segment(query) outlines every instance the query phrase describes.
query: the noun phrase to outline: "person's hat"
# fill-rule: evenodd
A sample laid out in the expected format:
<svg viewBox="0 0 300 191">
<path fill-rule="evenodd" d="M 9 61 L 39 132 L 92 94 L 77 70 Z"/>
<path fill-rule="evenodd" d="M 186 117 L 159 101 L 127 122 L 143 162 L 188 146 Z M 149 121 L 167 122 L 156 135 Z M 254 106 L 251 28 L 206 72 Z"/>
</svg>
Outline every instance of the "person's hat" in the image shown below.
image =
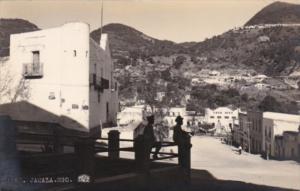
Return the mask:
<svg viewBox="0 0 300 191">
<path fill-rule="evenodd" d="M 154 115 L 149 115 L 151 116 L 147 116 L 147 120 L 149 121 L 153 121 L 154 119 Z"/>
<path fill-rule="evenodd" d="M 180 116 L 177 116 L 175 120 L 177 122 L 182 122 L 183 120 L 184 119 Z"/>
</svg>

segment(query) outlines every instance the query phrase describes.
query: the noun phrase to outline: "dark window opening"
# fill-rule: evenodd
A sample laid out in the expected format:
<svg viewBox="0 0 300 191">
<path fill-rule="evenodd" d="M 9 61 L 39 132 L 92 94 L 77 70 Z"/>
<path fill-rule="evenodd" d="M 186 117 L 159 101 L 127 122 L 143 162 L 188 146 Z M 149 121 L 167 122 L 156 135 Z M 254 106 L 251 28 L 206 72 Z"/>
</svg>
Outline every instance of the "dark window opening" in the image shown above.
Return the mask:
<svg viewBox="0 0 300 191">
<path fill-rule="evenodd" d="M 72 104 L 72 109 L 78 109 L 79 108 L 78 104 Z"/>
<path fill-rule="evenodd" d="M 90 108 L 86 105 L 83 105 L 82 108 L 84 110 L 88 110 Z"/>
<path fill-rule="evenodd" d="M 28 63 L 24 63 L 23 66 L 23 74 L 26 79 L 37 78 L 41 78 L 43 75 L 42 65 L 40 61 L 40 51 L 32 51 L 32 62 Z"/>
<path fill-rule="evenodd" d="M 109 119 L 109 102 L 107 102 L 106 105 L 106 118 L 108 122 Z"/>
</svg>

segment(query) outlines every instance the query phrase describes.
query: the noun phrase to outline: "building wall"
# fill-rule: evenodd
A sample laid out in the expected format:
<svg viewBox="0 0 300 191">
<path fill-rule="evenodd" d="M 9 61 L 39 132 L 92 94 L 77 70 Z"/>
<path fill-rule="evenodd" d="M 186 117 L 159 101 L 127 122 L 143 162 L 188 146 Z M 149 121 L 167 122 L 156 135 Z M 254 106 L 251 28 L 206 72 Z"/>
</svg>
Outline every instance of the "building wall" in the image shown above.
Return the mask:
<svg viewBox="0 0 300 191">
<path fill-rule="evenodd" d="M 94 114 L 90 116 L 90 126 L 95 127 L 100 125 L 100 123 L 109 123 L 111 122 L 116 124 L 117 120 L 118 104 L 118 85 L 115 84 L 116 82 L 113 77 L 113 70 L 114 68 L 109 49 L 107 34 L 103 34 L 101 38 L 101 42 L 97 43 L 90 38 L 90 72 L 89 70 L 90 78 L 90 84 L 93 83 L 92 75 L 96 74 L 97 83 L 101 86 L 101 78 L 105 79 L 109 81 L 109 87 L 101 90 L 96 88 L 95 89 L 95 85 L 90 85 L 90 112 Z"/>
<path fill-rule="evenodd" d="M 298 132 L 284 132 L 283 135 L 283 139 L 284 155 L 284 159 L 293 159 L 295 160 L 299 158 L 298 147 Z"/>
<path fill-rule="evenodd" d="M 8 72 L 12 75 L 14 80 L 12 85 L 15 89 L 22 82 L 22 87 L 28 94 L 15 100 L 12 105 L 10 97 L 8 95 L 4 105 L 1 105 L 0 110 L 6 112 L 15 120 L 59 123 L 65 127 L 83 131 L 88 131 L 92 128 L 100 125 L 100 121 L 103 123 L 108 120 L 116 120 L 116 113 L 118 110 L 118 99 L 117 92 L 111 83 L 114 80 L 112 76 L 113 67 L 108 46 L 107 37 L 104 42 L 100 43 L 105 48 L 101 48 L 95 43 L 91 43 L 89 36 L 89 25 L 84 23 L 69 23 L 60 27 L 32 32 L 11 35 L 10 44 L 10 66 Z M 93 71 L 94 62 L 98 66 L 97 73 L 101 74 L 101 68 L 103 68 L 103 76 L 110 81 L 109 88 L 105 90 L 101 96 L 102 100 L 98 103 L 98 97 L 90 83 L 90 75 Z M 42 76 L 26 79 L 23 78 L 23 64 L 33 64 L 33 51 L 39 51 L 39 62 L 42 67 Z M 109 106 L 108 117 L 104 111 L 107 102 L 112 102 Z"/>
<path fill-rule="evenodd" d="M 84 104 L 88 106 L 88 91 L 89 85 L 88 78 L 88 69 L 89 57 L 85 55 L 89 50 L 89 25 L 82 23 L 69 23 L 60 27 L 33 32 L 17 34 L 11 35 L 10 52 L 10 62 L 11 64 L 10 71 L 14 78 L 14 86 L 16 87 L 20 81 L 25 81 L 27 89 L 30 91 L 29 95 L 25 100 L 33 107 L 14 109 L 14 114 L 12 117 L 17 120 L 51 122 L 60 122 L 62 125 L 76 129 L 84 130 L 88 130 L 88 118 L 89 114 L 88 110 L 82 109 Z M 39 51 L 40 63 L 42 64 L 43 76 L 40 78 L 22 80 L 23 70 L 23 65 L 33 63 L 33 51 Z M 40 115 L 41 111 L 50 113 L 48 115 Z M 77 104 L 79 108 L 73 109 L 72 104 Z M 16 102 L 22 101 L 20 97 Z M 51 95 L 53 99 L 48 99 Z"/>
<path fill-rule="evenodd" d="M 283 113 L 269 112 L 264 112 L 263 115 L 263 141 L 262 146 L 263 144 L 262 151 L 264 155 L 267 150 L 267 147 L 270 146 L 270 156 L 283 159 L 286 158 L 290 149 L 285 147 L 289 147 L 289 139 L 287 138 L 288 134 L 284 132 L 298 132 L 298 128 L 300 123 L 300 116 L 298 115 L 287 114 Z M 277 144 L 278 148 L 275 148 L 276 144 L 275 143 L 275 136 L 277 136 L 281 137 L 279 143 Z M 295 149 L 298 153 L 298 149 L 299 148 Z M 284 136 L 282 135 L 287 134 Z"/>
<path fill-rule="evenodd" d="M 262 128 L 262 121 L 263 117 L 262 116 L 262 112 L 251 111 L 247 111 L 248 118 L 250 130 L 250 149 L 251 153 L 261 153 L 262 149 L 262 139 L 263 135 Z"/>
<path fill-rule="evenodd" d="M 234 127 L 233 140 L 235 144 L 240 145 L 241 145 L 243 149 L 247 149 L 249 144 L 249 127 L 248 118 L 246 113 L 243 113 L 239 112 L 238 117 L 238 125 L 235 125 Z"/>
<path fill-rule="evenodd" d="M 275 135 L 274 144 L 275 142 L 274 154 L 277 159 L 284 159 L 284 151 L 283 136 L 281 135 L 277 135 L 276 137 Z"/>
<path fill-rule="evenodd" d="M 230 108 L 224 107 L 218 107 L 220 108 L 216 108 L 215 110 L 207 108 L 205 110 L 205 119 L 207 123 L 212 123 L 216 126 L 214 127 L 224 127 L 226 131 L 228 131 L 230 130 L 230 126 L 233 126 L 234 122 L 234 121 L 238 119 L 238 110 L 231 110 Z"/>
<path fill-rule="evenodd" d="M 271 119 L 263 118 L 263 122 L 262 127 L 263 128 L 262 133 L 263 133 L 262 140 L 262 153 L 263 153 L 269 156 L 275 157 L 275 153 L 274 146 L 275 148 L 274 137 L 274 121 Z"/>
</svg>

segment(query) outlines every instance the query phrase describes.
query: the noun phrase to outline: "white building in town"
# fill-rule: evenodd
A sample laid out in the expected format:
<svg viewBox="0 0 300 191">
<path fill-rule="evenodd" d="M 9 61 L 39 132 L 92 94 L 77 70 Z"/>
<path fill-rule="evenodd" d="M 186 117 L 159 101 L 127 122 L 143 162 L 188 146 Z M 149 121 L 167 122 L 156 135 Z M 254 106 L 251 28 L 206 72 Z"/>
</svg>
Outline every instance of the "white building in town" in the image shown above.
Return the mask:
<svg viewBox="0 0 300 191">
<path fill-rule="evenodd" d="M 183 118 L 183 124 L 184 122 L 183 126 L 186 126 L 187 120 L 185 118 L 186 114 L 186 108 L 184 107 L 171 107 L 173 108 L 169 108 L 167 112 L 165 117 L 164 118 L 165 121 L 167 121 L 167 124 L 170 126 L 175 126 L 176 124 L 175 119 L 178 117 L 176 116 L 181 116 Z"/>
<path fill-rule="evenodd" d="M 216 133 L 229 132 L 231 126 L 233 129 L 233 125 L 238 119 L 239 108 L 234 110 L 228 107 L 219 107 L 215 109 L 206 108 L 205 111 L 205 121 L 210 124 L 212 124 L 214 125 L 216 129 Z"/>
<path fill-rule="evenodd" d="M 136 105 L 138 106 L 126 107 L 125 108 L 125 109 L 118 113 L 118 125 L 123 126 L 125 126 L 131 123 L 139 123 L 143 121 L 143 115 L 144 105 Z"/>
<path fill-rule="evenodd" d="M 90 38 L 90 28 L 88 24 L 77 22 L 65 24 L 59 27 L 31 32 L 10 35 L 10 44 L 9 73 L 13 76 L 12 89 L 21 92 L 26 92 L 26 96 L 13 93 L 6 98 L 6 104 L 2 104 L 0 108 L 0 112 L 8 114 L 15 120 L 20 121 L 40 122 L 57 123 L 64 127 L 85 132 L 90 132 L 95 128 L 100 127 L 103 123 L 116 122 L 118 107 L 118 86 L 112 74 L 114 66 L 111 58 L 108 40 L 108 35 L 102 34 L 100 42 L 96 42 Z"/>
<path fill-rule="evenodd" d="M 300 115 L 287 114 L 283 113 L 269 112 L 265 112 L 263 113 L 262 136 L 262 151 L 270 156 L 275 156 L 275 136 L 280 135 L 282 136 L 285 131 L 289 131 L 298 132 L 298 130 L 300 123 Z"/>
<path fill-rule="evenodd" d="M 270 85 L 269 85 L 265 83 L 258 83 L 253 86 L 259 90 L 263 90 L 270 89 Z"/>
</svg>

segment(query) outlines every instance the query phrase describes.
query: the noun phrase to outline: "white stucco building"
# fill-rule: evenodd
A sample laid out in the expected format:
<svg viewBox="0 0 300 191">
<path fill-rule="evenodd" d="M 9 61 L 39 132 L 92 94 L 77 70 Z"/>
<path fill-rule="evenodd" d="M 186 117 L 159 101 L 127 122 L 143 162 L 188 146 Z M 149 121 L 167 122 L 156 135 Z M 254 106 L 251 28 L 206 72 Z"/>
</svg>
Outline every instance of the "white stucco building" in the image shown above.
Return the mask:
<svg viewBox="0 0 300 191">
<path fill-rule="evenodd" d="M 164 118 L 165 121 L 167 121 L 167 124 L 170 126 L 174 126 L 176 125 L 176 121 L 175 121 L 177 117 L 177 116 L 181 116 L 183 119 L 183 124 L 184 122 L 183 126 L 185 127 L 187 122 L 186 117 L 186 108 L 184 107 L 171 107 L 173 108 L 169 108 L 167 112 L 165 117 Z"/>
<path fill-rule="evenodd" d="M 65 24 L 59 27 L 36 31 L 10 35 L 10 42 L 9 73 L 13 76 L 12 89 L 22 86 L 21 90 L 26 92 L 26 96 L 13 96 L 18 94 L 13 93 L 5 99 L 6 104 L 2 104 L 0 108 L 0 112 L 8 114 L 16 121 L 21 121 L 57 123 L 66 128 L 87 132 L 91 132 L 94 128 L 98 128 L 105 123 L 116 123 L 118 107 L 118 85 L 113 76 L 113 70 L 114 66 L 111 58 L 108 40 L 108 36 L 103 33 L 100 42 L 96 42 L 90 38 L 90 29 L 88 24 L 77 22 Z"/>
<path fill-rule="evenodd" d="M 262 136 L 262 151 L 270 156 L 271 156 L 275 157 L 276 153 L 275 152 L 275 136 L 282 136 L 284 132 L 298 132 L 298 130 L 300 123 L 300 115 L 287 114 L 283 113 L 269 112 L 265 112 L 263 113 Z"/>
<path fill-rule="evenodd" d="M 228 107 L 219 107 L 215 109 L 206 108 L 205 111 L 205 120 L 207 123 L 214 124 L 214 125 L 216 128 L 216 133 L 222 133 L 222 131 L 226 131 L 226 132 L 230 131 L 230 127 L 234 128 L 233 127 L 233 125 L 238 118 L 239 109 L 236 109 L 234 110 Z"/>
</svg>

